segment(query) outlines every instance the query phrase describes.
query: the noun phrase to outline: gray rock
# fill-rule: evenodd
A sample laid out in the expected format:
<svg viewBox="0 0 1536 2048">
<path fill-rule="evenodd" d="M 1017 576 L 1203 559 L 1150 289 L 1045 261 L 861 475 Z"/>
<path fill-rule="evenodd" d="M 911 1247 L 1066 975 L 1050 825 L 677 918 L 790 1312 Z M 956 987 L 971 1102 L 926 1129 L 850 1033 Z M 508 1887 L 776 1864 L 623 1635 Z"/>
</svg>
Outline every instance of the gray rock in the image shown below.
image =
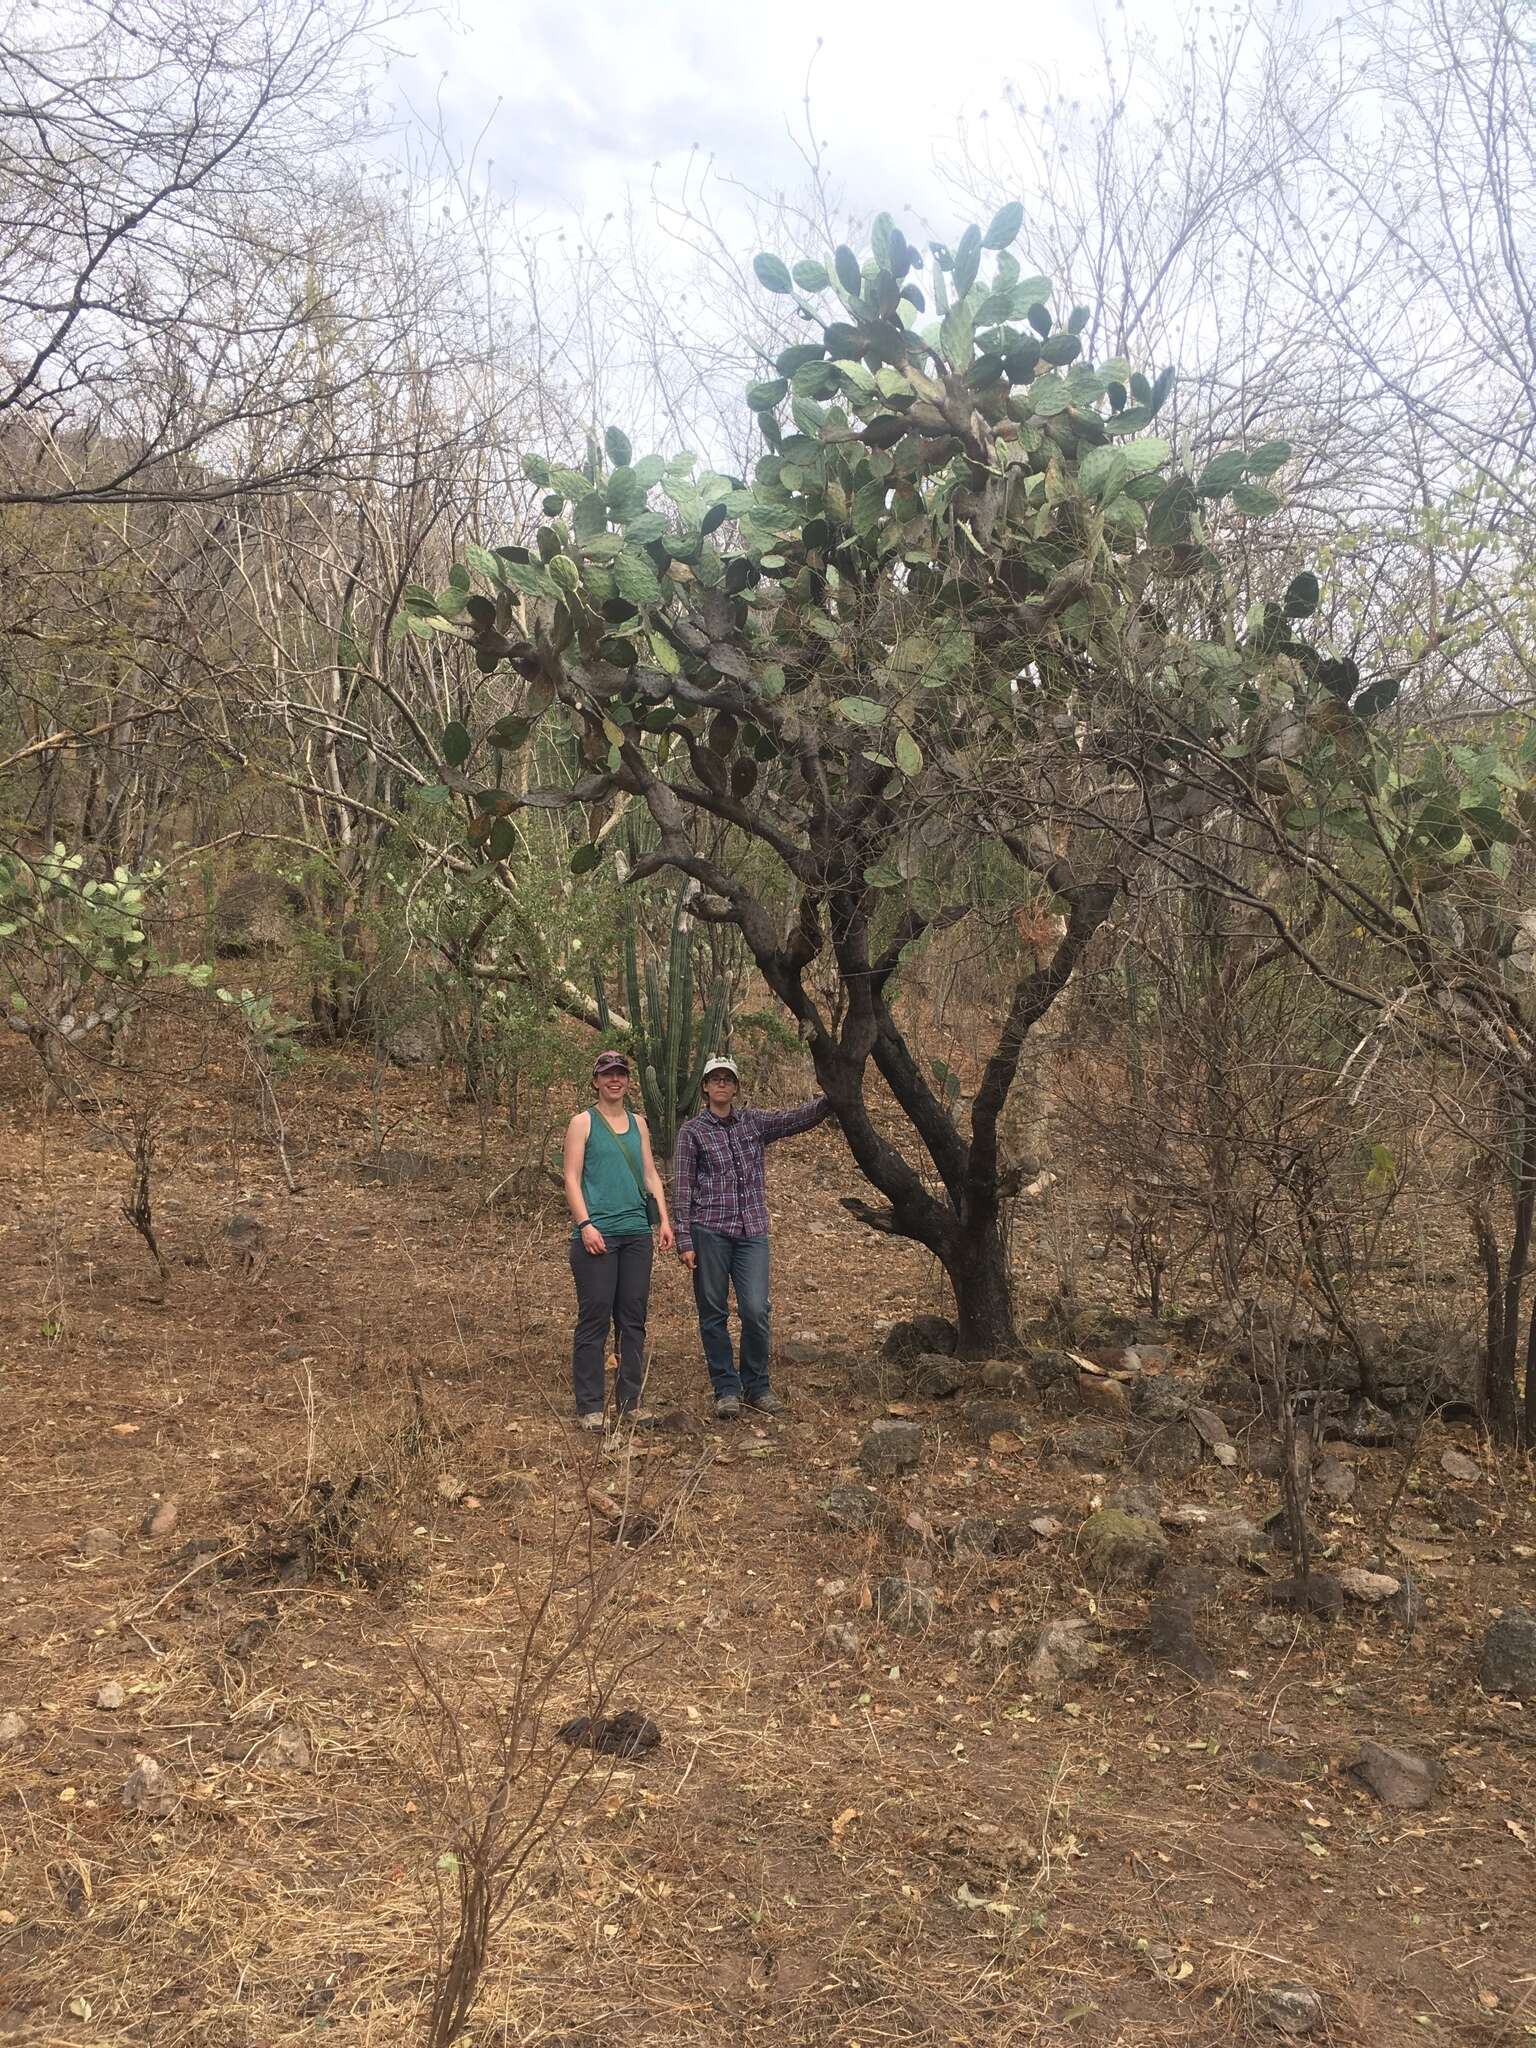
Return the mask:
<svg viewBox="0 0 1536 2048">
<path fill-rule="evenodd" d="M 824 1627 L 821 1640 L 825 1651 L 830 1655 L 852 1657 L 857 1655 L 861 1647 L 861 1638 L 856 1626 L 843 1622 L 831 1622 Z"/>
<path fill-rule="evenodd" d="M 1201 1405 L 1192 1405 L 1189 1411 L 1189 1420 L 1198 1435 L 1219 1463 L 1231 1467 L 1237 1463 L 1237 1451 L 1224 1420 L 1214 1409 Z"/>
<path fill-rule="evenodd" d="M 1095 1412 L 1114 1417 L 1130 1417 L 1130 1400 L 1125 1385 L 1119 1381 L 1084 1372 L 1079 1375 L 1078 1386 L 1079 1397 L 1084 1407 Z"/>
<path fill-rule="evenodd" d="M 1162 1569 L 1168 1558 L 1168 1544 L 1156 1523 L 1114 1508 L 1104 1508 L 1088 1518 L 1079 1532 L 1078 1551 L 1084 1570 L 1099 1584 L 1139 1585 L 1152 1581 Z"/>
<path fill-rule="evenodd" d="M 1147 1645 L 1151 1654 L 1160 1661 L 1167 1662 L 1197 1683 L 1209 1683 L 1217 1676 L 1217 1667 L 1196 1636 L 1193 1609 L 1189 1600 L 1163 1597 L 1155 1601 L 1148 1616 Z"/>
<path fill-rule="evenodd" d="M 1050 1455 L 1053 1462 L 1082 1469 L 1104 1471 L 1116 1469 L 1122 1463 L 1124 1451 L 1124 1433 L 1118 1426 L 1107 1422 L 1083 1422 L 1059 1431 L 1050 1442 Z"/>
<path fill-rule="evenodd" d="M 988 1361 L 981 1367 L 980 1380 L 982 1388 L 990 1394 L 1003 1395 L 1015 1392 L 1031 1383 L 1027 1368 L 1021 1361 L 997 1359 Z"/>
<path fill-rule="evenodd" d="M 1159 1491 L 1150 1481 L 1143 1479 L 1131 1479 L 1116 1489 L 1106 1502 L 1106 1506 L 1154 1523 L 1162 1516 L 1162 1503 Z"/>
<path fill-rule="evenodd" d="M 1349 1408 L 1338 1425 L 1339 1433 L 1348 1441 L 1364 1447 L 1386 1447 L 1396 1443 L 1397 1425 L 1393 1417 L 1382 1407 L 1362 1396 Z"/>
<path fill-rule="evenodd" d="M 858 1454 L 859 1466 L 873 1476 L 893 1477 L 914 1471 L 921 1459 L 924 1432 L 916 1422 L 883 1417 L 874 1422 Z"/>
<path fill-rule="evenodd" d="M 1186 1478 L 1199 1467 L 1202 1454 L 1201 1439 L 1187 1420 L 1152 1429 L 1142 1440 L 1134 1454 L 1138 1470 L 1163 1478 Z"/>
<path fill-rule="evenodd" d="M 1536 1615 L 1521 1607 L 1509 1607 L 1488 1629 L 1485 1635 L 1479 1677 L 1480 1686 L 1486 1693 L 1509 1696 L 1527 1702 L 1536 1701 Z"/>
<path fill-rule="evenodd" d="M 437 1066 L 444 1057 L 444 1041 L 440 1022 L 434 1017 L 425 1017 L 404 1022 L 383 1040 L 382 1049 L 384 1056 L 391 1065 L 402 1070 Z"/>
<path fill-rule="evenodd" d="M 120 1802 L 125 1811 L 138 1812 L 147 1818 L 156 1819 L 168 1817 L 179 1805 L 179 1797 L 169 1774 L 159 1762 L 146 1752 L 135 1755 L 134 1769 L 120 1790 Z"/>
<path fill-rule="evenodd" d="M 96 1698 L 96 1706 L 100 1711 L 119 1711 L 127 1704 L 127 1690 L 120 1681 L 113 1680 L 105 1683 L 99 1688 Z"/>
<path fill-rule="evenodd" d="M 949 1548 L 956 1557 L 995 1554 L 1001 1548 L 1002 1532 L 997 1522 L 981 1517 L 967 1517 L 956 1525 L 949 1535 Z"/>
<path fill-rule="evenodd" d="M 9 1710 L 0 1715 L 0 1745 L 8 1745 L 20 1740 L 26 1731 L 27 1724 L 23 1715 L 13 1710 Z"/>
<path fill-rule="evenodd" d="M 1032 1690 L 1045 1693 L 1053 1692 L 1070 1680 L 1086 1675 L 1105 1655 L 1104 1645 L 1093 1638 L 1090 1622 L 1079 1617 L 1050 1622 L 1040 1631 L 1027 1666 L 1027 1674 Z"/>
<path fill-rule="evenodd" d="M 923 1399 L 944 1400 L 952 1399 L 962 1391 L 966 1383 L 966 1375 L 953 1359 L 937 1353 L 920 1355 L 914 1362 L 911 1383 L 914 1394 Z"/>
<path fill-rule="evenodd" d="M 930 1586 L 916 1574 L 918 1568 L 912 1567 L 906 1572 L 885 1577 L 875 1586 L 874 1599 L 875 1610 L 882 1623 L 897 1633 L 916 1636 L 925 1633 L 932 1623 L 935 1607 L 934 1595 Z"/>
<path fill-rule="evenodd" d="M 1439 1766 L 1414 1754 L 1366 1740 L 1350 1771 L 1382 1804 L 1395 1809 L 1411 1810 L 1426 1806 L 1433 1800 L 1439 1777 Z"/>
<path fill-rule="evenodd" d="M 1166 1373 L 1159 1372 L 1145 1378 L 1136 1384 L 1131 1397 L 1133 1409 L 1140 1419 L 1151 1425 L 1168 1426 L 1182 1421 L 1189 1412 L 1189 1399 L 1182 1387 Z"/>
<path fill-rule="evenodd" d="M 122 1550 L 122 1539 L 116 1531 L 102 1524 L 84 1530 L 79 1545 L 80 1555 L 87 1559 L 96 1559 L 116 1554 Z"/>
<path fill-rule="evenodd" d="M 882 1526 L 889 1517 L 890 1510 L 881 1495 L 870 1487 L 859 1485 L 846 1485 L 833 1488 L 819 1503 L 822 1514 L 836 1528 L 852 1531 L 865 1531 Z"/>
<path fill-rule="evenodd" d="M 799 1365 L 814 1365 L 822 1359 L 824 1347 L 817 1338 L 803 1334 L 787 1341 L 780 1348 L 782 1358 L 789 1363 Z"/>
<path fill-rule="evenodd" d="M 1427 1606 L 1426 1598 L 1410 1574 L 1403 1578 L 1396 1594 L 1390 1596 L 1382 1603 L 1380 1611 L 1384 1617 L 1410 1631 L 1415 1628 L 1424 1616 Z"/>
<path fill-rule="evenodd" d="M 887 1336 L 883 1349 L 885 1358 L 901 1361 L 911 1360 L 925 1353 L 953 1356 L 958 1349 L 958 1333 L 955 1325 L 946 1318 L 932 1315 L 922 1315 L 894 1324 Z"/>
<path fill-rule="evenodd" d="M 1339 1573 L 1338 1584 L 1347 1597 L 1367 1605 L 1377 1605 L 1400 1592 L 1402 1583 L 1396 1577 L 1358 1567 L 1351 1567 Z"/>
<path fill-rule="evenodd" d="M 1165 1511 L 1160 1519 L 1168 1526 L 1188 1532 L 1197 1548 L 1202 1554 L 1219 1562 L 1241 1564 L 1260 1558 L 1271 1549 L 1270 1539 L 1265 1531 L 1238 1511 L 1212 1508 L 1190 1503 Z"/>
<path fill-rule="evenodd" d="M 1456 1449 L 1447 1449 L 1442 1455 L 1440 1462 L 1442 1470 L 1450 1477 L 1459 1481 L 1474 1482 L 1482 1477 L 1482 1468 L 1475 1459 Z"/>
<path fill-rule="evenodd" d="M 311 1749 L 304 1731 L 294 1724 L 284 1723 L 274 1730 L 263 1747 L 262 1760 L 268 1768 L 282 1769 L 306 1772 L 312 1768 Z"/>
<path fill-rule="evenodd" d="M 1254 2001 L 1260 2016 L 1278 2033 L 1298 2038 L 1314 2031 L 1321 2025 L 1325 2016 L 1323 2002 L 1316 1992 L 1297 1982 L 1285 1980 L 1257 1989 L 1254 1994 Z"/>
<path fill-rule="evenodd" d="M 1023 1409 L 1014 1403 L 995 1400 L 969 1402 L 961 1411 L 961 1417 L 968 1434 L 977 1441 L 984 1443 L 994 1434 L 1006 1432 L 1022 1433 L 1028 1428 L 1028 1420 Z"/>
<path fill-rule="evenodd" d="M 1352 1500 L 1357 1488 L 1358 1476 L 1353 1466 L 1337 1458 L 1323 1457 L 1315 1468 L 1312 1481 L 1314 1487 L 1335 1505 L 1343 1505 Z"/>
<path fill-rule="evenodd" d="M 174 1533 L 179 1519 L 179 1505 L 173 1497 L 147 1508 L 140 1522 L 140 1536 L 150 1540 L 160 1540 Z"/>
<path fill-rule="evenodd" d="M 1293 1577 L 1272 1581 L 1264 1589 L 1262 1597 L 1272 1605 L 1295 1609 L 1324 1618 L 1331 1618 L 1342 1611 L 1345 1598 L 1337 1580 L 1324 1574 L 1311 1572 L 1305 1578 Z"/>
</svg>

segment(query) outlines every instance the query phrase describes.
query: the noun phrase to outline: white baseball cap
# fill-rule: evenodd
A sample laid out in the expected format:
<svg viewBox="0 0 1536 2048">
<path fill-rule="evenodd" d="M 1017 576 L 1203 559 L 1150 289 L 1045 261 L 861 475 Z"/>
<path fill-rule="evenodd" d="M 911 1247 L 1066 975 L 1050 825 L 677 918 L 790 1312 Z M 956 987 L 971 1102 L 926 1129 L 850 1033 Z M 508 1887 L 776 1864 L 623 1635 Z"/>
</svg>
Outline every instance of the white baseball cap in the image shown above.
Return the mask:
<svg viewBox="0 0 1536 2048">
<path fill-rule="evenodd" d="M 707 1079 L 714 1073 L 727 1072 L 739 1082 L 739 1070 L 734 1060 L 725 1055 L 716 1054 L 708 1059 L 702 1071 L 701 1079 Z"/>
</svg>

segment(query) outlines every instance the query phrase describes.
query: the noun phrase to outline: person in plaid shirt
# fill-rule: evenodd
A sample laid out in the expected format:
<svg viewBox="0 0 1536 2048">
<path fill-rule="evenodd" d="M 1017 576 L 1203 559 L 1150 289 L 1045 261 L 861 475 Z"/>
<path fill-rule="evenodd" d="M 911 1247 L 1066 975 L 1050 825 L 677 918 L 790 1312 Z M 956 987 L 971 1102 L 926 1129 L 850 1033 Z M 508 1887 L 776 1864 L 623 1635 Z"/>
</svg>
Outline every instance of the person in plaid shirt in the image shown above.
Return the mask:
<svg viewBox="0 0 1536 2048">
<path fill-rule="evenodd" d="M 769 1384 L 769 1250 L 763 1149 L 769 1144 L 815 1127 L 832 1113 L 825 1095 L 791 1109 L 766 1112 L 738 1106 L 739 1074 L 734 1061 L 718 1054 L 708 1062 L 701 1080 L 707 1108 L 682 1127 L 675 1151 L 673 1214 L 677 1251 L 692 1275 L 702 1343 L 712 1383 L 717 1417 L 736 1418 L 743 1404 L 767 1414 L 783 1413 L 785 1404 Z M 733 1284 L 741 1327 L 739 1372 L 733 1354 L 728 1324 L 729 1294 Z"/>
</svg>

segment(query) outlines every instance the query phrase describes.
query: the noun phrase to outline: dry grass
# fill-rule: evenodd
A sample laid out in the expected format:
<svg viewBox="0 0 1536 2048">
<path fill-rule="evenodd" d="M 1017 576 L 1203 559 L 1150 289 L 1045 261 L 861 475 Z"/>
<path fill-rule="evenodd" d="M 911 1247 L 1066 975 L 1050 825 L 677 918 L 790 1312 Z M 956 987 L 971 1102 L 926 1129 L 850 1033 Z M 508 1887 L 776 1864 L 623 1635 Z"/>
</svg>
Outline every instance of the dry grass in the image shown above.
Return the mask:
<svg viewBox="0 0 1536 2048">
<path fill-rule="evenodd" d="M 0 1176 L 5 1186 L 5 1622 L 0 1697 L 28 1726 L 0 1755 L 0 2038 L 90 2048 L 397 2044 L 420 2039 L 440 1935 L 439 1881 L 466 1791 L 494 1782 L 495 1723 L 553 1568 L 555 1637 L 610 1567 L 625 1578 L 601 1652 L 562 1664 L 549 1685 L 549 1722 L 609 1698 L 655 1715 L 664 1746 L 637 1764 L 563 1760 L 574 1796 L 530 1859 L 465 2039 L 530 2048 L 777 2041 L 812 2048 L 1089 2041 L 1117 2048 L 1271 2040 L 1259 1994 L 1293 1976 L 1321 1993 L 1331 2042 L 1516 2042 L 1535 2021 L 1533 1884 L 1530 1714 L 1484 1700 L 1472 1684 L 1482 1613 L 1531 1587 L 1532 1505 L 1512 1473 L 1483 1482 L 1417 1641 L 1354 1618 L 1261 1642 L 1247 1580 L 1225 1573 L 1199 1620 L 1221 1676 L 1200 1690 L 1135 1648 L 1144 1603 L 1079 1583 L 1070 1532 L 1103 1482 L 966 1439 L 945 1406 L 924 1405 L 932 1455 L 901 1496 L 934 1520 L 1058 1509 L 1069 1535 L 1020 1557 L 933 1558 L 941 1608 L 925 1639 L 890 1636 L 868 1611 L 895 1540 L 829 1531 L 815 1503 L 849 1466 L 879 1393 L 835 1354 L 866 1358 L 876 1321 L 941 1303 L 935 1276 L 906 1248 L 849 1236 L 834 1138 L 778 1155 L 780 1331 L 816 1330 L 828 1362 L 800 1371 L 788 1424 L 594 1446 L 565 1425 L 566 1291 L 557 1224 L 508 1225 L 455 1154 L 470 1147 L 419 1080 L 400 1079 L 401 1143 L 444 1160 L 443 1187 L 363 1188 L 351 1170 L 349 1125 L 366 1126 L 364 1090 L 342 1063 L 316 1058 L 289 1091 L 297 1202 L 216 1072 L 190 1082 L 157 1131 L 156 1223 L 173 1278 L 161 1305 L 119 1214 L 119 1172 L 79 1120 L 37 1121 L 28 1076 L 0 1070 Z M 1106 1665 L 1055 1703 L 1030 1697 L 1020 1666 L 971 1657 L 984 1628 L 1091 1612 L 1112 1632 Z M 1449 1790 L 1423 1815 L 1375 1808 L 1337 1770 L 1365 1734 L 1440 1756 Z M 705 1413 L 680 1276 L 659 1277 L 653 1401 Z M 645 1498 L 663 1531 L 637 1552 L 616 1552 L 587 1506 L 592 1487 Z M 117 1796 L 139 1750 L 173 1771 L 179 1804 L 159 1819 L 123 1812 Z M 235 1197 L 265 1219 L 266 1264 L 246 1272 L 220 1236 Z M 1433 1434 L 1403 1500 L 1403 1526 L 1423 1532 L 1442 1509 Z M 1399 1475 L 1386 1455 L 1363 1458 L 1358 1542 Z M 136 1533 L 156 1495 L 178 1499 L 179 1528 L 163 1542 Z M 120 1554 L 83 1562 L 79 1533 L 103 1522 L 125 1537 Z M 272 1562 L 308 1531 L 308 1575 L 285 1586 Z M 361 1477 L 349 1524 L 325 1523 L 318 1481 L 342 1495 Z M 830 1619 L 863 1629 L 852 1661 L 824 1645 Z M 1124 1307 L 1124 1275 L 1107 1264 L 1092 1279 Z M 115 1713 L 94 1704 L 114 1677 L 129 1695 Z M 1270 1509 L 1274 1489 L 1245 1481 L 1239 1499 Z M 1235 1485 L 1204 1467 L 1193 1493 Z"/>
</svg>

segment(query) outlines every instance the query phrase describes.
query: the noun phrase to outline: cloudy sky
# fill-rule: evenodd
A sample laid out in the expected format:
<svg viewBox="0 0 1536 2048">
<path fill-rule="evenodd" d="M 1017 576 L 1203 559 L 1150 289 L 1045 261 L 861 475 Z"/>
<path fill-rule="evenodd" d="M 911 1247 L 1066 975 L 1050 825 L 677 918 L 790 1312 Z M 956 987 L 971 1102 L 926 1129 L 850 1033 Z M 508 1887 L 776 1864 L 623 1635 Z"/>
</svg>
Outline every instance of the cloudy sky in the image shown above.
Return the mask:
<svg viewBox="0 0 1536 2048">
<path fill-rule="evenodd" d="M 1092 71 L 1097 40 L 1093 0 L 1069 0 L 1049 11 L 989 0 L 960 0 L 919 10 L 890 0 L 844 0 L 836 7 L 800 0 L 748 6 L 740 0 L 591 0 L 533 6 L 522 0 L 459 0 L 457 18 L 413 24 L 408 61 L 396 73 L 418 114 L 440 104 L 446 129 L 461 149 L 477 137 L 498 191 L 517 194 L 520 212 L 592 216 L 621 205 L 626 190 L 645 191 L 659 163 L 662 183 L 675 185 L 691 148 L 714 157 L 718 168 L 765 192 L 802 185 L 808 67 L 813 121 L 830 179 L 856 213 L 880 207 L 950 216 L 933 169 L 935 150 L 954 143 L 958 122 L 1001 118 L 1009 86 L 1033 106 Z"/>
</svg>

